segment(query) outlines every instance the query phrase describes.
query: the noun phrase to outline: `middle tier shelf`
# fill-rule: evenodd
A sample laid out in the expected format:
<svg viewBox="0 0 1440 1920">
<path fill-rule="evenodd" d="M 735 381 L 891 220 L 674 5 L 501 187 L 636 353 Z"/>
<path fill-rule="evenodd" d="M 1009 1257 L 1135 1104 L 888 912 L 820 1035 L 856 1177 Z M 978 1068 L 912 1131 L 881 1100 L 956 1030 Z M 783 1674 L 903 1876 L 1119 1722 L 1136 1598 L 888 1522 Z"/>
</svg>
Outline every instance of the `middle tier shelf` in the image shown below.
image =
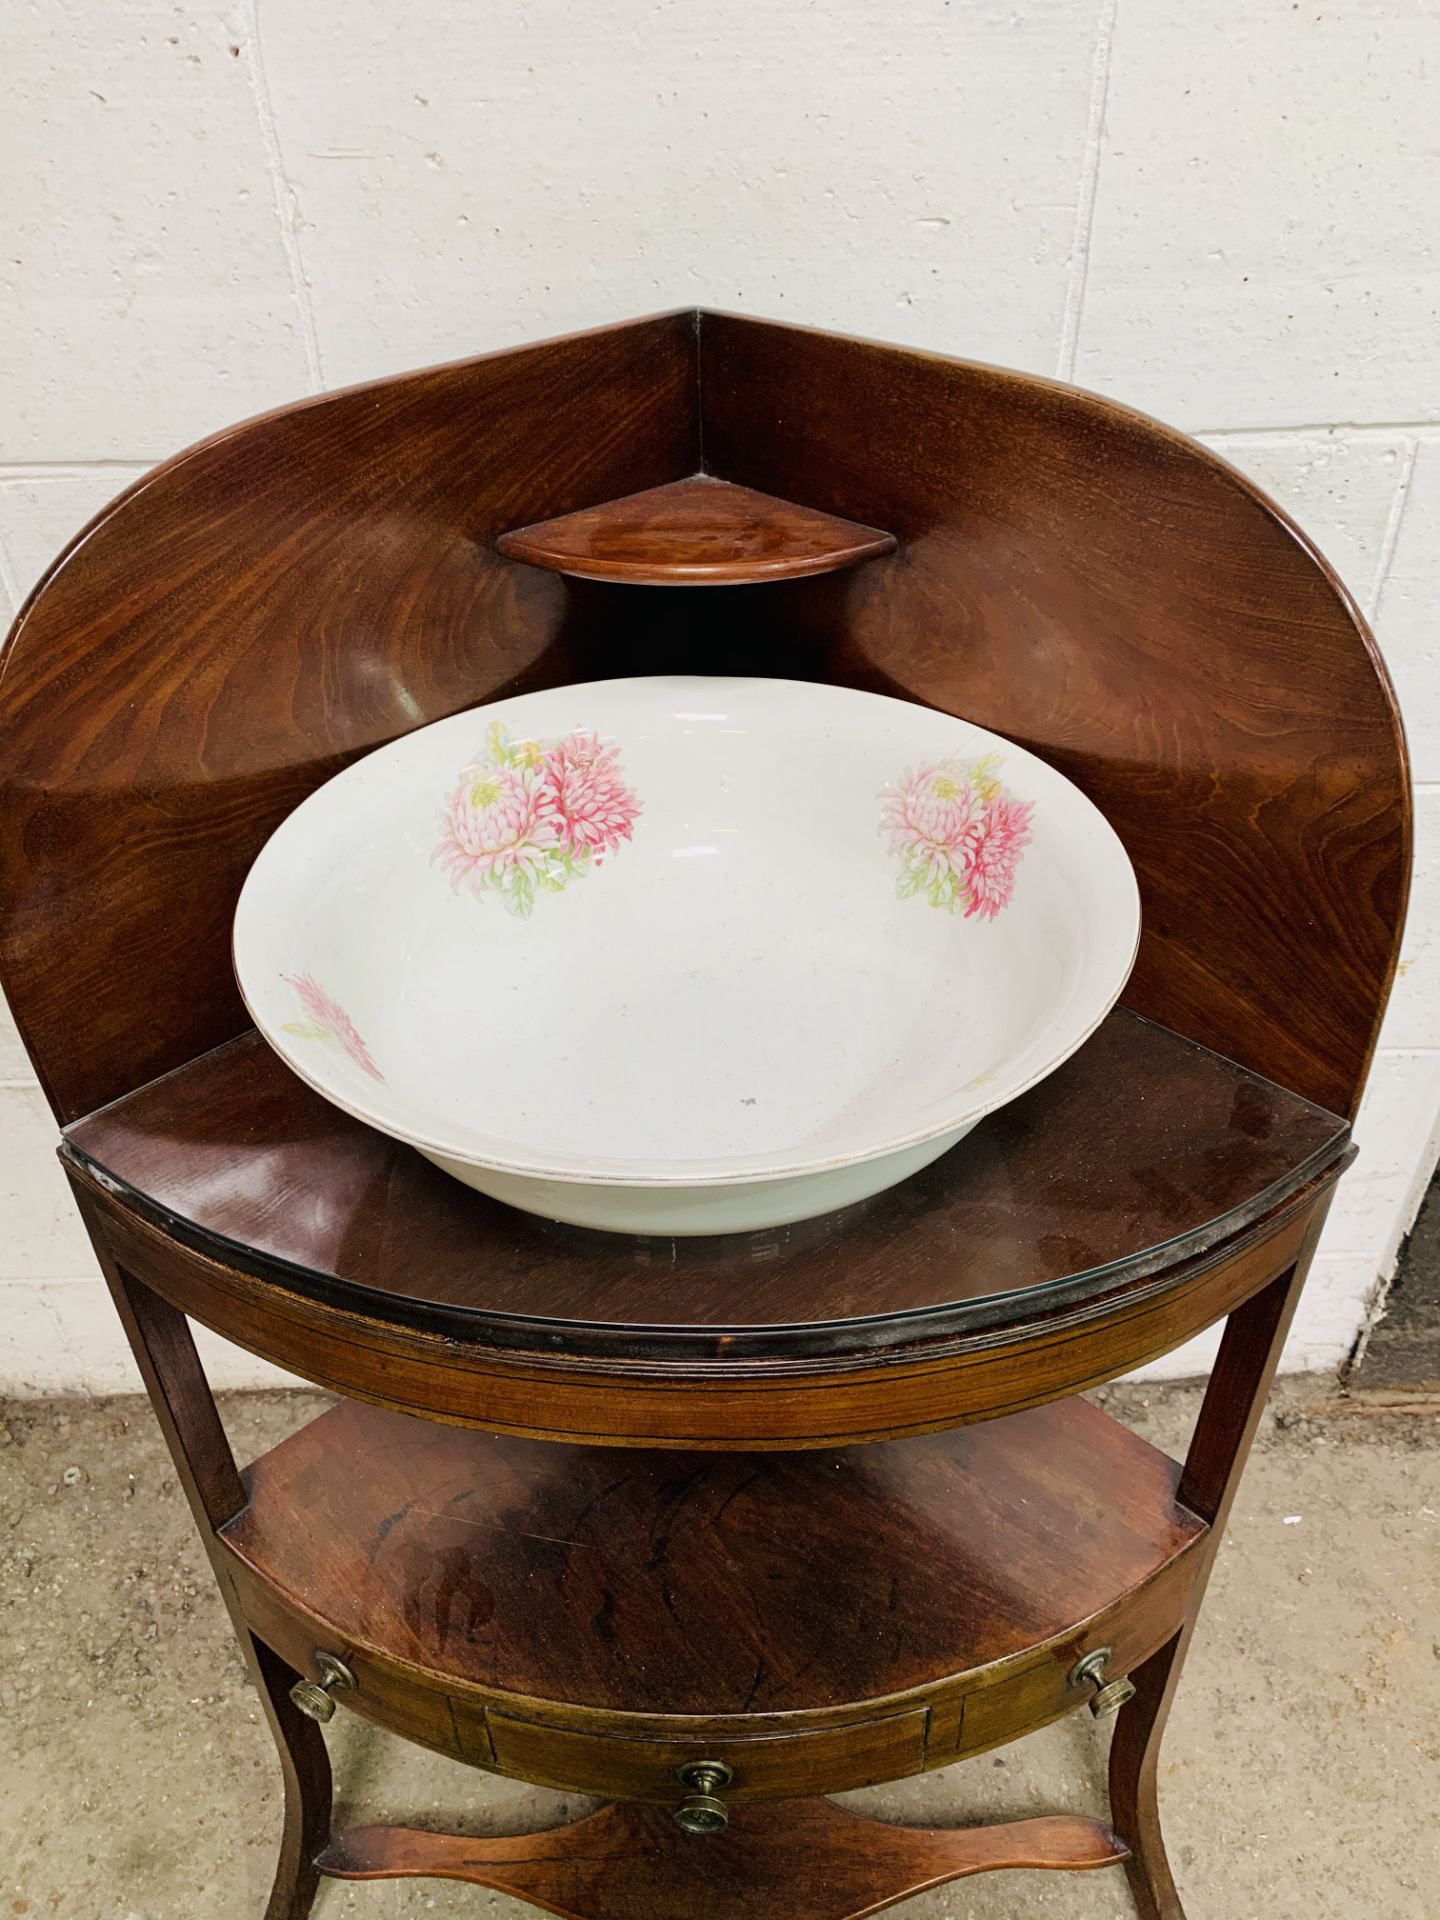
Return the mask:
<svg viewBox="0 0 1440 1920">
<path fill-rule="evenodd" d="M 1088 1403 L 1072 1400 L 957 1432 L 839 1451 L 757 1456 L 583 1448 L 492 1438 L 346 1402 L 324 1415 L 247 1470 L 247 1505 L 221 1535 L 251 1616 L 286 1660 L 313 1674 L 317 1649 L 343 1657 L 358 1681 L 342 1703 L 459 1758 L 562 1788 L 644 1799 L 674 1799 L 677 1767 L 705 1755 L 733 1768 L 733 1798 L 838 1790 L 946 1764 L 1085 1704 L 1092 1689 L 1069 1678 L 1081 1657 L 1110 1646 L 1112 1675 L 1136 1665 L 1179 1626 L 1206 1526 L 1176 1499 L 1177 1465 Z"/>
</svg>

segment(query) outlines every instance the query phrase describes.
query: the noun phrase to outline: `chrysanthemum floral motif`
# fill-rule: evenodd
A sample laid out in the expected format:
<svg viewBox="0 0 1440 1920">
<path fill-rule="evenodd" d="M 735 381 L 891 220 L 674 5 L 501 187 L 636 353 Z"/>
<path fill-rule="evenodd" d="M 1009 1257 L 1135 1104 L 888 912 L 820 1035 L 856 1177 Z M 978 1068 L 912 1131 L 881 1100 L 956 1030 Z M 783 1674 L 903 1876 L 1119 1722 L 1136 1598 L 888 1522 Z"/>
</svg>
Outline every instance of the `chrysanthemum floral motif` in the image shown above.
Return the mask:
<svg viewBox="0 0 1440 1920">
<path fill-rule="evenodd" d="M 902 900 L 921 893 L 931 906 L 952 913 L 993 920 L 1012 897 L 1018 864 L 1029 839 L 1033 803 L 1011 797 L 999 778 L 1000 756 L 993 754 L 973 761 L 947 760 L 907 769 L 898 784 L 882 791 L 881 834 L 890 852 L 901 860 L 895 889 Z"/>
<path fill-rule="evenodd" d="M 371 1057 L 363 1039 L 344 1010 L 307 974 L 282 976 L 295 991 L 306 1016 L 303 1021 L 283 1023 L 283 1031 L 340 1049 L 373 1078 L 383 1082 L 384 1076 Z"/>
<path fill-rule="evenodd" d="M 498 721 L 490 726 L 482 755 L 465 769 L 441 812 L 442 837 L 434 856 L 457 888 L 463 885 L 479 898 L 492 891 L 514 915 L 528 919 L 540 892 L 560 893 L 572 880 L 582 878 L 631 838 L 641 804 L 623 776 L 617 747 L 579 729 L 554 742 L 514 741 Z"/>
</svg>

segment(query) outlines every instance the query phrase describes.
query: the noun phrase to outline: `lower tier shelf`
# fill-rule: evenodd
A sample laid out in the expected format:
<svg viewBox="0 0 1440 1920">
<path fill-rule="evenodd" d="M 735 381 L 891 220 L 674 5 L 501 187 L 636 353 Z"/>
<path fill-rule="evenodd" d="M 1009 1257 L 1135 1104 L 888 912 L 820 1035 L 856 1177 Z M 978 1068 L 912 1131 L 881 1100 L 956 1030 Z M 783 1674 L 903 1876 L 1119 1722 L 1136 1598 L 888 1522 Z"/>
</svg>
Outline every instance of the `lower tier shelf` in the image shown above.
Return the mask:
<svg viewBox="0 0 1440 1920">
<path fill-rule="evenodd" d="M 359 1880 L 420 1876 L 446 1878 L 503 1891 L 568 1920 L 656 1920 L 656 1916 L 704 1916 L 704 1920 L 753 1920 L 782 1913 L 788 1920 L 861 1920 L 909 1896 L 974 1874 L 1009 1868 L 1083 1871 L 1119 1864 L 1128 1852 L 1110 1829 L 1093 1820 L 1066 1815 L 1025 1819 L 1005 1826 L 930 1830 L 888 1825 L 855 1815 L 821 1798 L 744 1808 L 728 1831 L 701 1844 L 678 1831 L 658 1808 L 614 1805 L 559 1830 L 491 1839 L 391 1827 L 362 1828 L 335 1835 L 316 1861 L 322 1874 Z"/>
<path fill-rule="evenodd" d="M 1000 1743 L 1086 1703 L 1096 1684 L 1070 1678 L 1083 1656 L 1111 1648 L 1105 1680 L 1125 1673 L 1178 1630 L 1207 1528 L 1176 1500 L 1177 1465 L 1089 1404 L 1074 1399 L 954 1432 L 839 1451 L 754 1455 L 581 1448 L 483 1436 L 346 1401 L 248 1469 L 248 1503 L 220 1534 L 252 1625 L 294 1667 L 315 1676 L 317 1652 L 340 1657 L 357 1682 L 339 1701 L 394 1731 L 493 1771 L 606 1798 L 675 1802 L 679 1769 L 709 1760 L 728 1770 L 727 1802 L 833 1792 L 917 1773 Z"/>
</svg>

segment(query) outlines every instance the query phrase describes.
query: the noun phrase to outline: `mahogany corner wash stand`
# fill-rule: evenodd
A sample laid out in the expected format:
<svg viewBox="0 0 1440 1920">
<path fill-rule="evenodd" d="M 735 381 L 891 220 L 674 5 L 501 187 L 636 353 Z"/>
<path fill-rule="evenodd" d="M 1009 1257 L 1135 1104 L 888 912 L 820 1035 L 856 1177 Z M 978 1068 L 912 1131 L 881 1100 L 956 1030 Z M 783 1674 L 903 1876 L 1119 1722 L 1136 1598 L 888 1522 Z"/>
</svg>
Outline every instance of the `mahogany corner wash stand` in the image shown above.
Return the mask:
<svg viewBox="0 0 1440 1920">
<path fill-rule="evenodd" d="M 684 312 L 311 399 L 218 436 L 146 476 L 68 548 L 18 619 L 0 677 L 0 969 L 65 1137 L 62 1154 L 269 1716 L 286 1782 L 286 1824 L 268 1920 L 304 1916 L 320 1876 L 448 1875 L 584 1920 L 853 1920 L 927 1886 L 994 1867 L 1127 1868 L 1141 1914 L 1181 1920 L 1155 1806 L 1159 1739 L 1214 1552 L 1335 1180 L 1393 967 L 1409 864 L 1405 749 L 1382 665 L 1344 588 L 1281 513 L 1207 450 L 1114 405 L 1037 379 L 767 323 Z M 274 825 L 351 757 L 467 705 L 570 681 L 654 671 L 754 673 L 848 684 L 925 702 L 1011 736 L 1056 764 L 1107 812 L 1138 869 L 1146 930 L 1124 1003 L 1068 1065 L 919 1176 L 866 1206 L 793 1230 L 671 1245 L 556 1229 L 492 1204 L 311 1095 L 248 1029 L 228 963 L 229 922 L 243 873 Z M 397 1826 L 335 1830 L 322 1721 L 336 1706 L 485 1769 L 603 1797 L 603 1811 L 541 1835 L 480 1840 Z M 1115 1714 L 1108 1825 L 1068 1814 L 937 1832 L 863 1821 L 823 1796 L 943 1766 L 1086 1706 Z M 191 1317 L 345 1398 L 242 1473 L 232 1458 L 188 1330 Z M 1222 1347 L 1183 1467 L 1075 1396 L 1225 1318 Z"/>
</svg>

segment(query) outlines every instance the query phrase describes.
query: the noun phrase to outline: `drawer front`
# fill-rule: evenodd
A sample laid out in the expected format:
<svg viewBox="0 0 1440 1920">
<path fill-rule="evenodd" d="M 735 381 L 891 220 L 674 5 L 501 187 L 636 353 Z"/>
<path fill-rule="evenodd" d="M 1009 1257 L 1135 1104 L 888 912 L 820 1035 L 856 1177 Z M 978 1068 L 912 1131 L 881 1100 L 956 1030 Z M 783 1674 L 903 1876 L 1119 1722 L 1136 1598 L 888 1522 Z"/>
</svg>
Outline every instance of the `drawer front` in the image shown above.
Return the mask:
<svg viewBox="0 0 1440 1920">
<path fill-rule="evenodd" d="M 1070 1686 L 1068 1677 L 1083 1656 L 1105 1646 L 1114 1650 L 1105 1672 L 1110 1679 L 1125 1675 L 1160 1648 L 1182 1625 L 1191 1584 L 1202 1563 L 1193 1548 L 1172 1564 L 1143 1591 L 992 1683 L 964 1695 L 957 1742 L 948 1758 L 962 1757 L 1009 1741 L 1085 1705 L 1094 1689 Z M 940 1756 L 931 1750 L 931 1765 L 940 1764 Z"/>
<path fill-rule="evenodd" d="M 336 1655 L 348 1666 L 357 1683 L 355 1690 L 335 1693 L 337 1709 L 354 1711 L 379 1725 L 455 1758 L 462 1756 L 449 1696 L 441 1689 L 376 1662 L 344 1640 L 293 1611 L 239 1561 L 232 1556 L 233 1577 L 241 1591 L 247 1618 L 260 1639 L 309 1680 L 320 1679 L 314 1656 L 318 1650 Z"/>
<path fill-rule="evenodd" d="M 349 1667 L 357 1683 L 355 1691 L 337 1695 L 337 1705 L 355 1711 L 380 1726 L 455 1758 L 462 1757 L 448 1697 L 423 1685 L 409 1684 L 370 1662 L 363 1653 L 348 1651 L 343 1645 L 336 1650 Z M 315 1678 L 312 1649 L 298 1663 L 307 1677 Z"/>
<path fill-rule="evenodd" d="M 677 1772 L 688 1764 L 712 1759 L 731 1769 L 732 1779 L 722 1792 L 726 1801 L 835 1792 L 898 1779 L 924 1770 L 928 1713 L 921 1707 L 856 1725 L 783 1735 L 737 1738 L 644 1740 L 544 1726 L 492 1710 L 485 1715 L 489 1747 L 479 1746 L 486 1734 L 463 1713 L 458 1716 L 462 1749 L 467 1758 L 534 1783 L 611 1798 L 669 1802 L 685 1796 Z"/>
</svg>

